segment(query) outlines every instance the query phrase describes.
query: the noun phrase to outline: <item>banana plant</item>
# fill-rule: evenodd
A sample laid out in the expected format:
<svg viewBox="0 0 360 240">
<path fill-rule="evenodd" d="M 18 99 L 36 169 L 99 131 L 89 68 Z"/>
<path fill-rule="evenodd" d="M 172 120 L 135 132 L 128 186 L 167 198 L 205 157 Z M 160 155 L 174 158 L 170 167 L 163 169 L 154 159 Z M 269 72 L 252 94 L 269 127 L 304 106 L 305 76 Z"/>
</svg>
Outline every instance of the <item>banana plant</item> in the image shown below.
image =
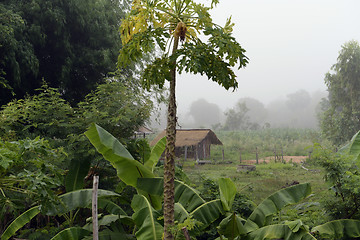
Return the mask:
<svg viewBox="0 0 360 240">
<path fill-rule="evenodd" d="M 81 189 L 61 195 L 59 197 L 59 204 L 54 205 L 50 208 L 46 209 L 44 214 L 51 216 L 62 216 L 66 218 L 69 223 L 71 220 L 67 214 L 68 213 L 77 209 L 82 208 L 91 208 L 91 203 L 92 189 Z M 6 240 L 13 236 L 17 231 L 28 223 L 36 216 L 41 212 L 41 206 L 36 206 L 29 209 L 16 218 L 5 230 L 1 236 L 1 240 Z M 98 193 L 99 201 L 99 206 L 102 206 L 109 211 L 113 211 L 114 212 L 117 208 L 117 213 L 122 214 L 126 213 L 118 206 L 116 207 L 114 203 L 110 204 L 103 198 L 110 197 L 118 197 L 119 194 L 110 191 L 98 189 Z M 61 236 L 69 236 L 69 234 L 74 236 L 83 235 L 86 231 L 79 231 L 75 228 L 71 228 L 71 229 L 62 233 L 55 238 L 59 240 Z M 78 239 L 76 238 L 62 238 L 65 239 Z"/>
<path fill-rule="evenodd" d="M 165 138 L 161 139 L 152 149 L 150 155 L 143 160 L 143 164 L 133 158 L 133 157 L 121 143 L 112 135 L 104 129 L 93 123 L 85 134 L 98 152 L 102 154 L 105 159 L 110 162 L 117 171 L 117 176 L 126 184 L 137 188 L 137 180 L 140 178 L 154 178 L 155 176 L 153 170 L 165 148 L 166 140 Z M 156 196 L 139 191 L 139 194 L 145 195 L 155 209 L 161 209 L 161 197 Z"/>
<path fill-rule="evenodd" d="M 278 213 L 282 208 L 290 204 L 297 203 L 305 198 L 310 194 L 311 190 L 310 184 L 306 183 L 297 185 L 280 190 L 271 195 L 256 207 L 250 216 L 246 220 L 242 218 L 235 213 L 230 211 L 232 203 L 236 193 L 236 189 L 234 183 L 229 179 L 219 179 L 220 197 L 224 207 L 227 211 L 226 216 L 220 223 L 218 227 L 218 231 L 221 236 L 220 238 L 233 239 L 240 239 L 244 238 L 249 239 L 277 239 L 275 238 L 284 239 L 296 239 L 298 235 L 304 237 L 302 236 L 312 237 L 309 233 L 301 228 L 293 228 L 293 230 L 286 224 L 270 225 L 274 215 Z"/>
</svg>

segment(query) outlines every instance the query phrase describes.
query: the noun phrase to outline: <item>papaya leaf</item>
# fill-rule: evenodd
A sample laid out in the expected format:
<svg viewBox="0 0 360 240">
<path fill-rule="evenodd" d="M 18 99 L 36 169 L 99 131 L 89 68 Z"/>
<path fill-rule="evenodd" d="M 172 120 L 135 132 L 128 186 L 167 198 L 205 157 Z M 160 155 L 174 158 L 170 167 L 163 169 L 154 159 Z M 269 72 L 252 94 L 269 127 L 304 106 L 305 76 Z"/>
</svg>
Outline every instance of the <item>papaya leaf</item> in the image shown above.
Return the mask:
<svg viewBox="0 0 360 240">
<path fill-rule="evenodd" d="M 203 224 L 199 226 L 200 230 L 204 229 L 210 225 L 210 224 L 216 220 L 222 215 L 224 214 L 224 211 L 222 205 L 221 200 L 217 199 L 218 200 L 213 200 L 205 203 L 198 207 L 193 211 L 190 214 L 193 218 L 194 219 L 199 221 Z"/>
<path fill-rule="evenodd" d="M 157 240 L 162 238 L 163 226 L 156 220 L 160 215 L 151 205 L 147 198 L 141 195 L 135 195 L 132 201 L 131 206 L 134 210 L 133 219 L 138 227 L 138 231 L 135 234 L 136 238 L 140 240 Z"/>
<path fill-rule="evenodd" d="M 249 232 L 261 227 L 268 225 L 271 221 L 274 214 L 275 214 L 287 205 L 297 203 L 308 196 L 311 192 L 311 188 L 309 182 L 304 184 L 300 184 L 289 187 L 278 191 L 271 195 L 267 198 L 261 203 L 254 210 L 245 223 L 245 227 L 247 230 Z"/>
<path fill-rule="evenodd" d="M 155 165 L 156 165 L 165 149 L 166 143 L 166 137 L 161 138 L 152 149 L 151 152 L 149 159 L 146 161 L 144 165 L 153 172 Z"/>
<path fill-rule="evenodd" d="M 220 193 L 220 198 L 223 205 L 225 211 L 230 211 L 237 192 L 236 191 L 236 187 L 234 183 L 232 182 L 230 178 L 221 178 L 218 180 Z"/>
<path fill-rule="evenodd" d="M 63 230 L 54 236 L 51 240 L 75 240 L 82 239 L 82 238 L 91 234 L 91 232 L 82 228 L 78 227 L 72 227 Z"/>
<path fill-rule="evenodd" d="M 246 230 L 243 224 L 244 221 L 245 223 L 245 219 L 243 219 L 236 214 L 237 213 L 232 213 L 232 214 L 225 218 L 221 221 L 218 227 L 218 230 L 219 234 L 223 235 L 226 237 L 230 240 L 232 240 L 239 236 L 243 234 L 246 234 Z"/>
<path fill-rule="evenodd" d="M 92 124 L 88 131 L 85 132 L 85 134 L 93 145 L 94 145 L 98 152 L 102 154 L 104 158 L 110 162 L 114 167 L 117 171 L 117 174 L 120 179 L 128 185 L 136 187 L 137 181 L 138 178 L 147 177 L 154 177 L 154 174 L 146 167 L 134 159 L 131 155 L 121 143 L 113 136 L 105 130 L 96 124 Z"/>
<path fill-rule="evenodd" d="M 39 206 L 36 206 L 29 209 L 16 218 L 10 225 L 6 228 L 1 237 L 1 240 L 6 240 L 13 236 L 17 230 L 18 231 L 21 228 L 26 224 L 30 222 L 32 218 L 34 218 L 40 211 Z"/>
<path fill-rule="evenodd" d="M 251 232 L 248 234 L 246 239 L 251 240 L 257 240 L 272 239 L 293 240 L 316 240 L 309 232 L 303 229 L 298 230 L 300 231 L 294 232 L 290 229 L 288 225 L 282 224 L 277 224 L 275 225 L 271 225 L 263 227 Z"/>
<path fill-rule="evenodd" d="M 342 219 L 340 220 L 336 220 L 317 226 L 312 229 L 312 232 L 318 232 L 322 237 L 326 238 L 335 239 L 339 239 L 344 237 L 351 238 L 359 238 L 360 236 L 360 221 L 358 220 L 346 219 Z"/>
</svg>

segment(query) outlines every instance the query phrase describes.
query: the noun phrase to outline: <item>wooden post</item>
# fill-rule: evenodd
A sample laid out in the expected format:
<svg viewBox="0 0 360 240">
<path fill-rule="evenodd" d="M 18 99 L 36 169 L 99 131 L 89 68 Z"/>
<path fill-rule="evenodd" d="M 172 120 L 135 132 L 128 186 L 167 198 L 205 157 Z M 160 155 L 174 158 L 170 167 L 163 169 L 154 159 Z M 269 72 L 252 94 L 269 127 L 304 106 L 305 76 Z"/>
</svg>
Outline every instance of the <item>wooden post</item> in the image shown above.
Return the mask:
<svg viewBox="0 0 360 240">
<path fill-rule="evenodd" d="M 274 155 L 275 163 L 277 162 L 276 155 L 276 147 L 274 147 L 274 152 L 273 150 Z"/>
<path fill-rule="evenodd" d="M 194 160 L 198 161 L 199 159 L 199 155 L 198 150 L 199 148 L 197 144 L 196 147 L 196 156 L 195 154 L 196 159 Z"/>
<path fill-rule="evenodd" d="M 92 210 L 93 228 L 93 240 L 98 240 L 98 219 L 97 204 L 98 192 L 99 176 L 95 176 L 94 174 L 93 179 L 93 183 L 92 202 Z"/>
<path fill-rule="evenodd" d="M 224 163 L 224 149 L 222 149 L 222 160 Z"/>
<path fill-rule="evenodd" d="M 256 146 L 256 164 L 258 164 L 258 148 Z"/>
<path fill-rule="evenodd" d="M 203 145 L 203 159 L 206 159 L 206 147 L 204 142 Z"/>
<path fill-rule="evenodd" d="M 281 153 L 282 161 L 284 164 L 283 151 L 283 147 L 281 147 Z"/>
<path fill-rule="evenodd" d="M 187 156 L 187 152 L 188 146 L 185 146 L 184 153 L 184 157 L 186 162 Z"/>
<path fill-rule="evenodd" d="M 240 163 L 241 165 L 242 161 L 241 151 L 239 151 L 240 159 Z"/>
<path fill-rule="evenodd" d="M 312 151 L 310 149 L 309 153 L 308 160 L 311 160 L 311 155 Z"/>
</svg>

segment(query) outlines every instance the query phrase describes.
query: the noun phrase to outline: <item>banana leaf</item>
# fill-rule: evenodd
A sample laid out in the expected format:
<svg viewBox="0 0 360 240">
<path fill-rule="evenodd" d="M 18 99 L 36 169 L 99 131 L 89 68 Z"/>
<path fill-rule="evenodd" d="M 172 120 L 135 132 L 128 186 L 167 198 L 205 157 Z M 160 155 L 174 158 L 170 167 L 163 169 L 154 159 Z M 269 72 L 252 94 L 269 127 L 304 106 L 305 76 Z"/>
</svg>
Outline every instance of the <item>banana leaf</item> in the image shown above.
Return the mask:
<svg viewBox="0 0 360 240">
<path fill-rule="evenodd" d="M 220 193 L 220 198 L 223 205 L 225 211 L 230 211 L 236 194 L 237 193 L 235 184 L 232 182 L 230 178 L 221 178 L 218 180 Z"/>
<path fill-rule="evenodd" d="M 237 213 L 232 213 L 232 214 L 225 218 L 221 221 L 218 227 L 218 232 L 230 240 L 232 240 L 239 236 L 247 233 L 247 232 L 243 224 L 245 221 L 245 219 L 243 219 L 236 214 Z"/>
<path fill-rule="evenodd" d="M 250 232 L 262 227 L 268 225 L 272 220 L 273 215 L 275 214 L 287 205 L 297 203 L 307 197 L 311 192 L 311 187 L 309 183 L 300 184 L 289 187 L 278 191 L 271 195 L 256 207 L 245 223 L 245 227 L 249 233 Z"/>
<path fill-rule="evenodd" d="M 117 176 L 125 183 L 136 188 L 138 178 L 151 178 L 155 177 L 151 169 L 134 159 L 131 155 L 126 149 L 117 139 L 104 129 L 99 126 L 95 124 L 92 124 L 88 131 L 85 132 L 85 134 L 93 145 L 94 145 L 98 152 L 102 154 L 104 158 L 110 162 L 117 171 Z M 146 195 L 152 205 L 156 209 L 161 209 L 161 201 L 160 197 L 150 195 L 140 191 L 139 194 Z"/>
<path fill-rule="evenodd" d="M 85 134 L 97 150 L 97 151 L 103 155 L 103 157 L 111 163 L 117 171 L 118 177 L 125 183 L 134 187 L 136 187 L 137 181 L 138 178 L 149 177 L 147 178 L 155 177 L 151 170 L 134 159 L 131 155 L 126 149 L 117 139 L 104 129 L 99 126 L 93 123 Z"/>
<path fill-rule="evenodd" d="M 99 200 L 98 198 L 98 208 L 105 210 L 109 213 L 111 214 L 118 215 L 127 215 L 125 211 L 119 206 L 113 202 L 107 199 L 100 198 Z"/>
<path fill-rule="evenodd" d="M 300 229 L 294 233 L 287 224 L 277 224 L 275 225 L 271 225 L 263 227 L 249 233 L 248 234 L 245 239 L 248 240 L 257 240 L 272 239 L 293 240 L 316 240 L 309 232 L 303 229 Z"/>
<path fill-rule="evenodd" d="M 68 174 L 66 175 L 65 182 L 65 186 L 66 192 L 70 192 L 76 190 L 82 189 L 84 186 L 84 179 L 87 175 L 90 167 L 91 161 L 88 159 L 79 160 L 77 159 L 72 159 L 70 165 Z"/>
<path fill-rule="evenodd" d="M 354 157 L 354 161 L 355 159 L 358 163 L 360 159 L 360 131 L 358 131 L 352 138 L 350 142 L 343 148 L 345 153 L 347 150 L 349 154 Z"/>
<path fill-rule="evenodd" d="M 59 196 L 59 199 L 61 203 L 57 205 L 53 205 L 53 207 L 48 209 L 46 213 L 46 215 L 50 215 L 51 216 L 64 214 L 70 211 L 74 210 L 78 208 L 86 208 L 91 207 L 92 197 L 92 189 L 80 189 L 82 190 L 78 190 L 67 193 L 64 194 Z M 106 190 L 99 189 L 98 192 L 98 198 L 116 196 L 120 196 L 120 195 L 114 192 Z M 98 201 L 101 202 L 101 200 Z"/>
<path fill-rule="evenodd" d="M 157 240 L 162 238 L 163 231 L 163 227 L 157 220 L 160 215 L 151 205 L 147 198 L 142 195 L 135 195 L 132 201 L 131 206 L 134 210 L 133 219 L 138 229 L 135 235 L 138 240 Z"/>
<path fill-rule="evenodd" d="M 175 221 L 179 222 L 180 223 L 184 222 L 189 216 L 189 214 L 186 210 L 181 204 L 181 203 L 176 202 L 178 203 L 175 203 L 174 206 L 174 217 Z"/>
<path fill-rule="evenodd" d="M 89 231 L 79 227 L 72 227 L 63 230 L 57 234 L 52 238 L 49 240 L 78 240 L 83 238 L 91 234 L 91 231 Z"/>
<path fill-rule="evenodd" d="M 219 218 L 220 218 L 220 216 L 224 214 L 224 211 L 222 205 L 221 200 L 217 199 L 205 203 L 200 206 L 190 213 L 190 216 L 194 217 L 192 218 L 199 221 L 202 223 L 199 227 L 199 230 L 204 229 L 210 225 L 213 222 Z"/>
<path fill-rule="evenodd" d="M 339 239 L 344 237 L 351 238 L 359 238 L 360 236 L 360 221 L 358 220 L 346 219 L 342 219 L 340 220 L 336 220 L 317 226 L 312 229 L 312 232 L 318 232 L 322 237 L 326 238 L 335 239 Z"/>
<path fill-rule="evenodd" d="M 1 237 L 1 240 L 6 240 L 13 236 L 17 230 L 18 231 L 21 228 L 26 224 L 30 222 L 32 218 L 34 218 L 38 213 L 39 215 L 40 211 L 39 206 L 36 206 L 29 209 L 16 218 L 10 225 L 6 228 Z"/>
<path fill-rule="evenodd" d="M 175 180 L 175 192 L 174 201 L 180 203 L 189 213 L 201 205 L 205 203 L 205 202 L 199 195 L 197 191 L 181 181 Z M 139 178 L 138 181 L 137 188 L 138 188 L 150 194 L 154 195 L 163 196 L 163 178 Z"/>
<path fill-rule="evenodd" d="M 166 137 L 161 138 L 152 149 L 151 152 L 149 159 L 146 160 L 144 164 L 145 166 L 153 172 L 154 168 L 156 165 L 165 149 L 166 143 Z"/>
</svg>

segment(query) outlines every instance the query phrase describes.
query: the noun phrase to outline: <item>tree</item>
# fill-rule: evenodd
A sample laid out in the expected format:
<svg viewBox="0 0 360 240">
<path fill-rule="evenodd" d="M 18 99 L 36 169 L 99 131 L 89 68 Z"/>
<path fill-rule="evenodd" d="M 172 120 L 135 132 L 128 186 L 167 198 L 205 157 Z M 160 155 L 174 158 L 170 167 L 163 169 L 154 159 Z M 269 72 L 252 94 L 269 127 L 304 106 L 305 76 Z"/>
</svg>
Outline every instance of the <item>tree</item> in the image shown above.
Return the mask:
<svg viewBox="0 0 360 240">
<path fill-rule="evenodd" d="M 118 28 L 123 16 L 120 1 L 96 0 L 79 1 L 73 0 L 65 1 L 57 0 L 53 1 L 41 0 L 28 1 L 20 0 L 5 0 L 0 3 L 0 69 L 4 72 L 0 75 L 3 79 L 0 88 L 0 105 L 7 104 L 14 96 L 19 99 L 28 94 L 34 94 L 36 89 L 40 87 L 44 78 L 51 87 L 59 88 L 65 98 L 73 104 L 79 102 L 87 94 L 96 87 L 96 84 L 104 82 L 104 77 L 116 69 L 116 59 L 120 48 Z"/>
<path fill-rule="evenodd" d="M 199 100 L 193 102 L 190 107 L 190 112 L 188 114 L 192 116 L 194 120 L 194 124 L 196 124 L 196 126 L 210 126 L 216 124 L 220 122 L 220 109 L 217 104 L 207 102 L 205 99 L 197 99 Z"/>
<path fill-rule="evenodd" d="M 248 118 L 249 116 L 249 120 L 251 124 L 251 125 L 255 126 L 255 125 L 259 126 L 264 123 L 267 116 L 267 111 L 263 103 L 256 99 L 251 98 L 249 97 L 245 97 L 247 98 L 242 98 L 238 101 L 244 103 L 245 103 L 249 111 L 247 113 Z"/>
<path fill-rule="evenodd" d="M 329 106 L 325 110 L 320 119 L 322 131 L 326 137 L 334 143 L 340 145 L 352 137 L 360 128 L 360 47 L 358 42 L 353 40 L 344 44 L 341 49 L 336 63 L 331 68 L 332 71 L 327 73 L 325 77 L 325 82 L 327 86 L 329 94 L 328 103 L 323 100 L 323 107 Z"/>
<path fill-rule="evenodd" d="M 249 110 L 247 107 L 245 102 L 238 102 L 235 106 L 234 108 L 230 109 L 225 112 L 226 119 L 224 129 L 227 130 L 232 130 L 247 129 L 249 124 L 249 118 L 247 114 Z"/>
<path fill-rule="evenodd" d="M 148 90 L 153 85 L 163 86 L 166 79 L 170 84 L 170 89 L 168 109 L 167 138 L 167 146 L 165 151 L 164 178 L 164 239 L 173 239 L 170 229 L 174 222 L 174 171 L 176 124 L 176 105 L 175 96 L 176 72 L 187 72 L 205 74 L 211 79 L 227 89 L 239 87 L 232 68 L 238 64 L 238 68 L 244 67 L 248 63 L 247 58 L 244 54 L 245 50 L 240 45 L 231 35 L 233 25 L 229 18 L 224 27 L 214 24 L 208 11 L 217 4 L 218 0 L 212 0 L 210 8 L 191 0 L 169 1 L 161 0 L 145 1 L 137 0 L 133 2 L 131 11 L 123 21 L 120 28 L 123 45 L 119 57 L 119 69 L 131 63 L 138 61 L 147 53 L 155 50 L 160 50 L 146 67 L 142 75 L 144 85 Z M 208 37 L 207 44 L 198 38 L 197 34 L 201 32 Z M 180 46 L 179 40 L 183 42 Z"/>
</svg>

